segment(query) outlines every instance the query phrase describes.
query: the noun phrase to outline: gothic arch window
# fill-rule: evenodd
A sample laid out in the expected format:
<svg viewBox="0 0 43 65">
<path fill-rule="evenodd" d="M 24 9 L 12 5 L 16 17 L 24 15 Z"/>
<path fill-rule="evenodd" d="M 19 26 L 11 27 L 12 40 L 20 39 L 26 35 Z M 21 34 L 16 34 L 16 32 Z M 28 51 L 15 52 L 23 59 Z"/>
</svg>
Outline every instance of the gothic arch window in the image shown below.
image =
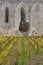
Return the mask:
<svg viewBox="0 0 43 65">
<path fill-rule="evenodd" d="M 21 19 L 19 29 L 19 31 L 23 32 L 27 32 L 29 27 L 28 21 L 29 22 L 27 18 L 26 19 L 27 16 L 25 12 L 23 6 L 21 9 Z"/>
<path fill-rule="evenodd" d="M 5 9 L 5 22 L 8 23 L 9 21 L 9 8 L 7 6 Z"/>
</svg>

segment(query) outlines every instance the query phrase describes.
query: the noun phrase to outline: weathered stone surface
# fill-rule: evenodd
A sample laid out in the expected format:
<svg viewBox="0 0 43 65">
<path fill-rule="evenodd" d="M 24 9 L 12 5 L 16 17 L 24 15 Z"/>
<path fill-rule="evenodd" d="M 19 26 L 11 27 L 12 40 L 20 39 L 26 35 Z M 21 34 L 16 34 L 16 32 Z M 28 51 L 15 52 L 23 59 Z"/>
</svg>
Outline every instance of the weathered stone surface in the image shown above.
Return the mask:
<svg viewBox="0 0 43 65">
<path fill-rule="evenodd" d="M 40 3 L 40 1 L 39 2 L 35 0 L 16 0 L 16 1 L 15 0 L 12 0 L 12 1 L 11 0 L 4 0 L 2 1 L 0 0 L 0 30 L 1 32 L 0 32 L 0 35 L 13 35 L 13 36 L 24 36 L 24 33 L 25 33 L 25 35 L 29 36 L 34 35 L 37 36 L 37 35 L 43 35 L 43 6 L 42 3 Z M 20 21 L 21 21 L 21 8 L 23 7 L 27 16 L 29 16 L 30 17 L 29 23 L 30 23 L 30 26 L 28 32 L 26 32 L 26 33 L 24 32 L 24 33 L 23 32 L 22 33 L 19 30 Z M 5 9 L 7 7 L 9 8 L 9 22 L 8 23 L 5 23 Z M 41 2 L 43 1 L 41 0 Z M 16 1 L 17 1 L 17 2 Z M 5 32 L 6 31 L 6 32 Z"/>
</svg>

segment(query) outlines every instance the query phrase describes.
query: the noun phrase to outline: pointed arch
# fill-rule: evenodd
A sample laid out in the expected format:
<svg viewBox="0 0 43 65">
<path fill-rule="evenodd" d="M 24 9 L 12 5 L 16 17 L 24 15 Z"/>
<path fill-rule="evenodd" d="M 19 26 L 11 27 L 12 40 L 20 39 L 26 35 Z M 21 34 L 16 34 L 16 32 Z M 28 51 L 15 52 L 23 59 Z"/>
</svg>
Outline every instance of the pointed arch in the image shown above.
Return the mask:
<svg viewBox="0 0 43 65">
<path fill-rule="evenodd" d="M 38 32 L 38 34 L 41 34 L 42 36 L 43 30 L 42 32 L 43 20 L 43 6 L 40 2 L 36 2 L 33 6 L 31 12 L 32 10 L 31 15 L 31 20 L 32 26 L 36 28 Z"/>
<path fill-rule="evenodd" d="M 21 8 L 23 7 L 24 10 L 27 15 L 29 16 L 28 7 L 24 2 L 22 2 L 18 5 L 17 6 L 15 12 L 15 26 L 18 30 L 19 28 L 19 27 L 21 19 Z"/>
<path fill-rule="evenodd" d="M 27 19 L 25 20 L 25 22 L 24 22 L 25 23 L 25 27 L 24 27 L 24 23 L 22 27 L 24 27 L 24 29 L 22 28 L 21 32 L 20 32 L 19 26 L 20 26 L 20 22 L 21 22 L 21 8 L 23 8 L 24 11 L 25 13 L 25 16 L 27 16 L 28 17 L 29 16 L 29 9 L 28 6 L 24 2 L 19 3 L 19 5 L 18 4 L 15 11 L 15 28 L 19 30 L 20 33 L 21 33 L 21 35 L 28 35 L 29 34 L 29 29 L 30 29 L 30 22 L 28 18 L 28 22 L 29 22 L 29 27 L 27 26 L 27 23 L 25 23 Z M 28 31 L 26 27 L 28 27 Z M 25 30 L 26 29 L 26 30 Z"/>
<path fill-rule="evenodd" d="M 33 5 L 32 10 L 33 11 L 34 9 L 34 12 L 38 13 L 40 10 L 41 3 L 37 2 Z"/>
<path fill-rule="evenodd" d="M 12 18 L 13 14 L 13 10 L 12 5 L 8 2 L 6 2 L 2 5 L 1 10 L 1 18 L 0 16 L 1 20 L 0 23 L 1 21 L 1 26 L 4 30 L 8 30 L 12 29 L 13 25 L 13 16 Z M 7 22 L 9 23 L 6 23 Z"/>
<path fill-rule="evenodd" d="M 41 9 L 41 4 L 38 2 L 36 2 L 33 6 L 31 10 L 31 22 L 32 26 L 37 26 L 38 22 L 39 22 Z"/>
</svg>

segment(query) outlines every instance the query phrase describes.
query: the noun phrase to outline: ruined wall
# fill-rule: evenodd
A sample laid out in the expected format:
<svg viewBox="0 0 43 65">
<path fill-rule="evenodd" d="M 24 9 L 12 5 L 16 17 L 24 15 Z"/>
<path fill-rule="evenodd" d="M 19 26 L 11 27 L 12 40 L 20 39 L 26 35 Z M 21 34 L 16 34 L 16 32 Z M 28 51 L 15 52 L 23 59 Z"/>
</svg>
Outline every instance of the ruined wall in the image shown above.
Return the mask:
<svg viewBox="0 0 43 65">
<path fill-rule="evenodd" d="M 37 29 L 38 35 L 43 35 L 43 5 L 40 3 L 38 2 L 34 4 L 31 10 L 31 21 L 32 27 L 35 27 Z"/>
<path fill-rule="evenodd" d="M 28 32 L 28 35 L 31 35 L 29 36 L 34 35 L 43 35 L 43 5 L 40 3 L 39 2 L 33 3 L 31 3 L 35 1 L 33 0 L 33 1 L 29 3 L 29 2 L 25 0 L 25 1 L 15 3 L 11 3 L 7 1 L 5 3 L 1 4 L 0 9 L 0 30 L 2 30 L 3 32 L 3 30 L 8 32 L 10 34 L 11 33 L 13 34 L 15 32 L 15 30 L 18 30 L 20 35 L 22 35 L 19 30 L 19 27 L 21 19 L 21 7 L 23 7 L 25 11 L 25 12 L 29 17 L 30 15 L 30 28 Z M 7 23 L 5 23 L 5 8 L 8 7 L 9 9 L 9 22 Z M 14 32 L 13 33 L 12 32 L 13 30 Z M 10 32 L 8 31 L 12 31 Z"/>
</svg>

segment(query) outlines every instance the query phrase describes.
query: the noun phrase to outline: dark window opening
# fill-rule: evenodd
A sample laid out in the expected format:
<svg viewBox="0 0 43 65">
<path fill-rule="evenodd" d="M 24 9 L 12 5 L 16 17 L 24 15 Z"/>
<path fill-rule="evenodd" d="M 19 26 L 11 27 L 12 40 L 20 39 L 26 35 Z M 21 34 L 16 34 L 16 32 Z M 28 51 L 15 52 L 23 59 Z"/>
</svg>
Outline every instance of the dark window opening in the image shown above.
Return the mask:
<svg viewBox="0 0 43 65">
<path fill-rule="evenodd" d="M 24 8 L 22 6 L 21 11 L 21 19 L 19 29 L 19 31 L 23 32 L 27 32 L 29 27 L 29 25 L 27 21 L 26 20 L 26 13 L 24 12 Z"/>
<path fill-rule="evenodd" d="M 8 23 L 9 21 L 9 8 L 7 6 L 5 9 L 5 22 Z"/>
</svg>

